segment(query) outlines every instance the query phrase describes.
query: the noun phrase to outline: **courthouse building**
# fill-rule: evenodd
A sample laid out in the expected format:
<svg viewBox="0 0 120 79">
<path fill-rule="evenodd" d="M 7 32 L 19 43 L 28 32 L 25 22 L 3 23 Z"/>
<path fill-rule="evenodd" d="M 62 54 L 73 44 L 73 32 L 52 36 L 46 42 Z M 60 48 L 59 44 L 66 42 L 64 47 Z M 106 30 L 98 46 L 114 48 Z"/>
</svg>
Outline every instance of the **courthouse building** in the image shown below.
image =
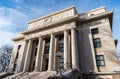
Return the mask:
<svg viewBox="0 0 120 79">
<path fill-rule="evenodd" d="M 115 75 L 119 73 L 120 69 L 120 63 L 117 56 L 116 49 L 116 44 L 114 39 L 113 38 L 112 33 L 112 29 L 113 11 L 106 11 L 105 7 L 101 7 L 84 13 L 79 14 L 74 6 L 71 7 L 67 8 L 66 8 L 57 12 L 42 17 L 29 22 L 27 30 L 24 31 L 19 33 L 16 37 L 12 39 L 14 42 L 14 46 L 9 68 L 10 71 L 19 72 L 31 72 L 35 71 L 40 72 L 56 71 L 58 66 L 58 64 L 60 65 L 61 71 L 67 72 L 67 70 L 74 69 L 76 69 L 80 71 L 83 78 L 86 79 L 89 75 L 93 75 L 97 79 L 113 79 L 117 76 L 118 77 L 119 75 Z M 55 55 L 59 52 L 61 52 L 60 62 L 59 64 L 57 60 L 57 55 Z"/>
</svg>

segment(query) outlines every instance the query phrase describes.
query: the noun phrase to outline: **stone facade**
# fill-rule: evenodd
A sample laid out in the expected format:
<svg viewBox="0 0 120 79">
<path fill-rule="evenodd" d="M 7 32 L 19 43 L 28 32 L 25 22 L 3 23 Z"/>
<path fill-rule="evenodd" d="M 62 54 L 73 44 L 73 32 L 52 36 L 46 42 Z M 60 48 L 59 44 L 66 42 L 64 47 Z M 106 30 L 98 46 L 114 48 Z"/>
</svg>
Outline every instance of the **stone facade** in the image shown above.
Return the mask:
<svg viewBox="0 0 120 79">
<path fill-rule="evenodd" d="M 120 63 L 117 56 L 115 44 L 114 40 L 112 36 L 112 23 L 113 11 L 106 11 L 104 6 L 81 14 L 78 14 L 74 6 L 67 8 L 43 17 L 32 21 L 28 23 L 28 28 L 27 30 L 22 32 L 12 39 L 15 42 L 12 55 L 9 67 L 9 71 L 20 72 L 27 72 L 36 71 L 40 72 L 45 71 L 56 71 L 58 65 L 56 53 L 60 51 L 61 53 L 61 61 L 60 65 L 62 71 L 66 71 L 70 69 L 77 69 L 81 71 L 83 73 L 80 73 L 84 76 L 83 78 L 87 79 L 88 77 L 87 78 L 88 75 L 93 76 L 97 79 L 107 79 L 105 78 L 113 79 L 113 75 L 116 73 L 119 74 L 120 68 Z M 81 77 L 75 77 L 77 78 L 75 79 L 79 78 Z"/>
</svg>

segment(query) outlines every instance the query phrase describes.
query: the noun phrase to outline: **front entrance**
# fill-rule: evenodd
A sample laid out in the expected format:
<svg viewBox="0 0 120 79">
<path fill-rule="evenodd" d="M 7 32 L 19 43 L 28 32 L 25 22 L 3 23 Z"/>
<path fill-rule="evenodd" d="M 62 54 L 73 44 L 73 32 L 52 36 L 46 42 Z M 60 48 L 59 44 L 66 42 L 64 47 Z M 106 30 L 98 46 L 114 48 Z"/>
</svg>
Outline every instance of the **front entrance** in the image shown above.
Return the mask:
<svg viewBox="0 0 120 79">
<path fill-rule="evenodd" d="M 47 71 L 48 69 L 48 65 L 49 59 L 48 58 L 44 58 L 43 67 L 43 71 Z"/>
</svg>

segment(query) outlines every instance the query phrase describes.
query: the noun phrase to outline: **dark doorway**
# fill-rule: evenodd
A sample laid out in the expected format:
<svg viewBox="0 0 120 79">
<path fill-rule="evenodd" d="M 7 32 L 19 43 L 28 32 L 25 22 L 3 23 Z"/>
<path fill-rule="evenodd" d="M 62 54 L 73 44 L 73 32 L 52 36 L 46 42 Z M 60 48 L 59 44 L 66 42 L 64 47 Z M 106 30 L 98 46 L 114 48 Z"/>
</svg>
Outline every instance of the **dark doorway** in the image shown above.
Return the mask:
<svg viewBox="0 0 120 79">
<path fill-rule="evenodd" d="M 45 61 L 45 72 L 48 68 L 48 58 L 46 58 Z"/>
</svg>

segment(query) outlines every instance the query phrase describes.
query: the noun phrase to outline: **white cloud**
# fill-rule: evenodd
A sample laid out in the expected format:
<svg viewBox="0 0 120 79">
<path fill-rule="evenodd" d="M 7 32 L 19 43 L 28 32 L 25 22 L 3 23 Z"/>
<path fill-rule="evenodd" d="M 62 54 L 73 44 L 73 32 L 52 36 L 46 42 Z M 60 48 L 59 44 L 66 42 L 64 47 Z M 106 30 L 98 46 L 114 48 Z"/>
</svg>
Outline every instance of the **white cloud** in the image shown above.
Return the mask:
<svg viewBox="0 0 120 79">
<path fill-rule="evenodd" d="M 7 45 L 5 44 L 12 45 L 13 45 L 13 41 L 12 43 L 11 38 L 15 36 L 16 34 L 16 33 L 5 31 L 0 30 L 0 46 L 3 45 Z"/>
<path fill-rule="evenodd" d="M 25 0 L 12 0 L 16 3 L 20 3 L 24 1 Z"/>
<path fill-rule="evenodd" d="M 6 7 L 0 7 L 0 36 L 1 34 L 0 38 L 3 38 L 1 39 L 0 40 L 0 46 L 6 44 L 12 44 L 11 38 L 15 36 L 16 35 L 18 34 L 16 33 L 23 31 L 21 30 L 26 30 L 27 26 L 27 22 L 31 20 L 36 19 L 36 18 L 46 14 L 46 10 L 43 8 L 35 7 L 19 6 L 20 7 L 15 9 Z"/>
<path fill-rule="evenodd" d="M 17 32 L 21 31 L 21 28 L 23 30 L 26 26 L 27 25 L 28 17 L 24 14 L 19 11 L 18 10 L 5 7 L 0 7 L 0 46 L 6 44 L 12 44 L 11 38 L 15 36 L 17 33 Z"/>
</svg>

